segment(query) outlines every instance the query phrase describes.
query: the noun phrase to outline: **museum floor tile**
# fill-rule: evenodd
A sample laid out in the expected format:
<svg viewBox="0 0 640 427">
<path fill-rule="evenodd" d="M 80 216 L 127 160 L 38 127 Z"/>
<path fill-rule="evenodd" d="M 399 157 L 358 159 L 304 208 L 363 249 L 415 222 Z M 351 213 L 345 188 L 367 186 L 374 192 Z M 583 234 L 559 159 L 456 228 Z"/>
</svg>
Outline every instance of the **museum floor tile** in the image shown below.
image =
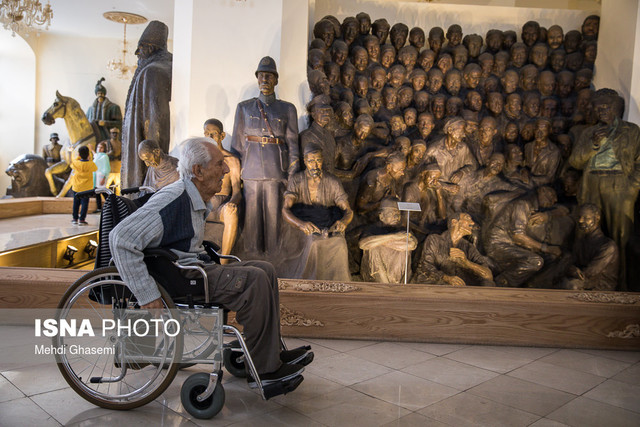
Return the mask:
<svg viewBox="0 0 640 427">
<path fill-rule="evenodd" d="M 42 359 L 24 360 L 16 365 L 0 359 L 0 426 L 39 426 L 74 425 L 81 426 L 124 425 L 315 426 L 590 426 L 640 426 L 640 352 L 630 352 L 514 347 L 450 345 L 361 341 L 351 340 L 287 339 L 289 346 L 312 344 L 317 359 L 304 371 L 305 380 L 296 392 L 264 401 L 240 379 L 225 375 L 226 404 L 220 414 L 210 420 L 196 420 L 182 408 L 179 395 L 182 382 L 194 372 L 206 371 L 207 367 L 200 365 L 180 371 L 176 379 L 162 396 L 144 407 L 124 412 L 112 411 L 96 407 L 80 398 L 63 380 L 53 363 L 42 364 Z M 24 327 L 6 326 L 0 333 L 0 355 L 24 350 Z"/>
</svg>

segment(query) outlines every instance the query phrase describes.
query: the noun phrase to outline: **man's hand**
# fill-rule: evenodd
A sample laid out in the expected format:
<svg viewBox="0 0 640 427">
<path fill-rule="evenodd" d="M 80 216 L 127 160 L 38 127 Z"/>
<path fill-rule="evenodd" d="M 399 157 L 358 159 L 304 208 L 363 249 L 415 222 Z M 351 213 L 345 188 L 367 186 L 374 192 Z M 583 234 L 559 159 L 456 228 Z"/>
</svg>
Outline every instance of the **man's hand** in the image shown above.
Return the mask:
<svg viewBox="0 0 640 427">
<path fill-rule="evenodd" d="M 602 141 L 607 135 L 609 131 L 610 130 L 606 127 L 601 127 L 594 131 L 594 132 L 592 136 L 592 141 L 593 149 L 595 150 L 599 149 Z"/>
<path fill-rule="evenodd" d="M 453 276 L 445 275 L 443 277 L 443 281 L 452 286 L 458 287 L 462 287 L 466 286 L 464 280 L 457 276 Z"/>
<path fill-rule="evenodd" d="M 443 185 L 443 189 L 451 194 L 455 195 L 456 194 L 458 193 L 460 189 L 459 185 L 450 183 L 450 184 Z"/>
<path fill-rule="evenodd" d="M 161 298 L 159 298 L 147 304 L 140 307 L 143 309 L 163 309 L 164 305 Z"/>
<path fill-rule="evenodd" d="M 452 261 L 457 262 L 463 262 L 467 260 L 465 253 L 460 249 L 459 248 L 455 248 L 451 247 L 449 252 L 449 256 Z"/>
<path fill-rule="evenodd" d="M 332 226 L 329 230 L 329 232 L 333 232 L 342 233 L 346 230 L 346 226 L 341 220 L 337 220 Z"/>
<path fill-rule="evenodd" d="M 560 247 L 555 245 L 548 245 L 546 248 L 545 252 L 554 256 L 558 257 L 562 256 L 562 251 Z"/>
<path fill-rule="evenodd" d="M 534 214 L 533 214 L 530 219 L 530 224 L 533 225 L 537 225 L 545 223 L 549 219 L 548 217 L 548 213 L 544 212 L 538 212 Z"/>
<path fill-rule="evenodd" d="M 303 222 L 299 228 L 302 231 L 307 235 L 309 235 L 313 233 L 319 233 L 321 232 L 316 225 L 311 222 Z"/>
<path fill-rule="evenodd" d="M 454 184 L 458 184 L 462 178 L 463 176 L 463 172 L 459 171 L 453 173 L 450 178 L 450 182 Z"/>
</svg>

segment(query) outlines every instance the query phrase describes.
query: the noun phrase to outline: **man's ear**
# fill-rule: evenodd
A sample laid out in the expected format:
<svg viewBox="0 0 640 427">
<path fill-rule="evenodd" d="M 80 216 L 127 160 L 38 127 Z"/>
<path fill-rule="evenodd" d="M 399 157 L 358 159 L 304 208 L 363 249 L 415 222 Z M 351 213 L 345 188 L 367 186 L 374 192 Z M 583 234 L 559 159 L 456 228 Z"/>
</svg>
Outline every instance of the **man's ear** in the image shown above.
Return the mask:
<svg viewBox="0 0 640 427">
<path fill-rule="evenodd" d="M 197 164 L 192 166 L 192 171 L 195 179 L 201 181 L 203 180 L 202 167 L 202 165 Z"/>
<path fill-rule="evenodd" d="M 221 134 L 221 138 L 223 141 L 226 136 L 226 132 L 223 131 Z"/>
</svg>

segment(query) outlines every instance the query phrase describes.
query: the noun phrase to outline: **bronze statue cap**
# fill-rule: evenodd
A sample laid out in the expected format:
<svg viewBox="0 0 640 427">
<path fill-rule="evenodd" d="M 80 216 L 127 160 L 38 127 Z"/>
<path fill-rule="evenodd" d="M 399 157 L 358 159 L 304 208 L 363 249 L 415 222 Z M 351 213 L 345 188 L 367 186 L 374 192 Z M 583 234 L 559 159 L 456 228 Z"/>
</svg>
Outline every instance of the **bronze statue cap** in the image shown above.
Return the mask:
<svg viewBox="0 0 640 427">
<path fill-rule="evenodd" d="M 278 74 L 275 60 L 269 56 L 264 56 L 260 61 L 257 69 L 255 72 L 256 78 L 258 73 L 259 72 L 268 72 L 274 74 L 278 78 Z"/>
<path fill-rule="evenodd" d="M 322 152 L 322 147 L 321 147 L 317 144 L 313 142 L 312 142 L 305 145 L 303 155 L 305 156 L 311 153 L 320 152 Z"/>
<path fill-rule="evenodd" d="M 110 129 L 109 132 L 113 132 L 120 133 L 120 129 L 116 128 L 118 127 L 114 127 Z"/>
<path fill-rule="evenodd" d="M 319 95 L 314 97 L 307 105 L 307 109 L 310 113 L 312 111 L 314 107 L 323 108 L 327 108 L 327 107 L 331 108 L 331 101 L 330 96 L 322 94 L 324 95 Z"/>
<path fill-rule="evenodd" d="M 452 126 L 461 122 L 465 125 L 465 119 L 459 116 L 455 116 L 446 120 L 445 124 L 444 125 L 444 129 L 445 133 L 447 132 L 447 128 L 449 128 Z"/>
<path fill-rule="evenodd" d="M 398 200 L 394 198 L 385 198 L 381 201 L 380 206 L 380 208 L 383 209 L 387 208 L 398 209 L 398 205 L 397 204 Z"/>
<path fill-rule="evenodd" d="M 420 145 L 426 147 L 427 144 L 426 143 L 423 139 L 416 139 L 412 141 L 412 146 L 415 146 Z"/>
<path fill-rule="evenodd" d="M 142 34 L 140 38 L 138 44 L 143 43 L 151 45 L 166 50 L 167 47 L 168 29 L 167 25 L 162 22 L 154 20 L 149 23 Z"/>
<path fill-rule="evenodd" d="M 51 133 L 50 135 L 50 139 L 57 138 L 59 139 L 58 133 Z"/>
</svg>

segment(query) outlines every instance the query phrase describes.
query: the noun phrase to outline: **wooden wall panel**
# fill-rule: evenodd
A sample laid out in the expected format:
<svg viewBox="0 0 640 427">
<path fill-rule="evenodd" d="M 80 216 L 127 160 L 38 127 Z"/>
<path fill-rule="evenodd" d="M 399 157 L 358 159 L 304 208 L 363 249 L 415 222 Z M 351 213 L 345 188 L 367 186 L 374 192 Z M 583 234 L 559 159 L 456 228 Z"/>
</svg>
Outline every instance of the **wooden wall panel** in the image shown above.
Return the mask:
<svg viewBox="0 0 640 427">
<path fill-rule="evenodd" d="M 614 349 L 619 350 L 640 350 L 640 295 L 628 293 L 470 287 L 466 288 L 420 285 L 396 285 L 365 283 L 340 283 L 312 281 L 280 280 L 282 329 L 285 336 L 423 342 Z M 72 270 L 25 268 L 0 268 L 0 308 L 53 308 L 71 283 L 86 271 Z"/>
<path fill-rule="evenodd" d="M 592 293 L 552 290 L 432 286 L 424 285 L 395 285 L 364 283 L 333 284 L 328 282 L 281 280 L 281 303 L 288 316 L 283 317 L 283 334 L 292 336 L 326 338 L 364 339 L 430 342 L 546 346 L 576 348 L 640 349 L 640 335 L 628 338 L 610 337 L 631 328 L 630 335 L 640 322 L 640 295 L 605 292 Z"/>
</svg>

